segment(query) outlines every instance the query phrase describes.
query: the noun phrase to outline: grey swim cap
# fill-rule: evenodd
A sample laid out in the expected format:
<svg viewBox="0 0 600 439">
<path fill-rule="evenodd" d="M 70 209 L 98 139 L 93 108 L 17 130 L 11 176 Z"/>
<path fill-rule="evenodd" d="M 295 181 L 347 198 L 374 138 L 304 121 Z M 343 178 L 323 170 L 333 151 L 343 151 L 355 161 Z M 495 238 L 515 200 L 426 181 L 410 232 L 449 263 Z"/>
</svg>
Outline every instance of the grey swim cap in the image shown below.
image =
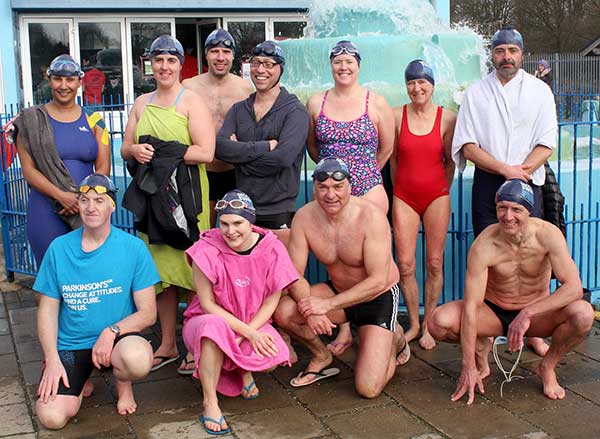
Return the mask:
<svg viewBox="0 0 600 439">
<path fill-rule="evenodd" d="M 513 44 L 519 46 L 522 51 L 524 46 L 522 35 L 514 27 L 506 26 L 497 31 L 492 38 L 492 49 L 499 45 L 506 44 Z"/>
<path fill-rule="evenodd" d="M 154 40 L 151 45 L 149 51 L 149 55 L 151 59 L 159 55 L 169 54 L 177 57 L 183 66 L 184 60 L 184 51 L 183 47 L 179 41 L 175 38 L 170 35 L 161 35 Z"/>
</svg>

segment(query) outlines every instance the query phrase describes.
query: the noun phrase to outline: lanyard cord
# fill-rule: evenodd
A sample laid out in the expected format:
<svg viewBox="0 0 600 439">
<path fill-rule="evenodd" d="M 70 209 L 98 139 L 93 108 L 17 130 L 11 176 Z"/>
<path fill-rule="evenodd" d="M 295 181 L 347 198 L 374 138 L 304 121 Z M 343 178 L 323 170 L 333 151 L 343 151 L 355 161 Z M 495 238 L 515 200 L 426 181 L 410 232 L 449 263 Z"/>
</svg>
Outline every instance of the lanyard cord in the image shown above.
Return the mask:
<svg viewBox="0 0 600 439">
<path fill-rule="evenodd" d="M 512 375 L 519 363 L 523 348 L 523 344 L 521 346 L 516 359 L 510 371 L 506 371 L 503 367 L 499 356 L 497 350 L 497 346 L 501 344 L 508 344 L 508 339 L 504 336 L 499 336 L 494 339 L 493 346 L 493 353 L 494 359 L 499 369 L 503 373 L 505 380 L 501 383 L 500 392 L 501 397 L 503 397 L 503 387 L 505 383 L 509 383 L 514 379 L 524 379 L 524 377 L 517 375 L 514 376 Z"/>
</svg>

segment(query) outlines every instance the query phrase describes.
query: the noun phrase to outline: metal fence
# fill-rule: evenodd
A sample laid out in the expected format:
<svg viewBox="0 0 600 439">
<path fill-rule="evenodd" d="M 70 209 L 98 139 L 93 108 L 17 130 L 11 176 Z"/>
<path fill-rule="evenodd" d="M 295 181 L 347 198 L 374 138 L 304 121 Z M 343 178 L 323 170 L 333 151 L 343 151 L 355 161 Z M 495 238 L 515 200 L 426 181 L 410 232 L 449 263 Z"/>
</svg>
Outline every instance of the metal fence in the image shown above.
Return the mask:
<svg viewBox="0 0 600 439">
<path fill-rule="evenodd" d="M 540 60 L 544 59 L 548 61 L 552 69 L 553 81 L 553 90 L 555 95 L 559 120 L 564 121 L 595 121 L 599 120 L 600 96 L 600 56 L 583 56 L 578 53 L 553 53 L 549 54 L 538 54 L 526 56 L 523 63 L 523 68 L 532 75 L 538 67 Z"/>
<path fill-rule="evenodd" d="M 596 122 L 574 122 L 564 121 L 559 124 L 558 146 L 551 162 L 567 201 L 565 212 L 567 223 L 567 238 L 570 250 L 579 268 L 585 286 L 593 290 L 599 289 L 600 259 L 598 251 L 600 213 L 598 181 L 600 177 L 600 124 Z M 26 211 L 28 190 L 18 159 L 14 154 L 14 146 L 6 144 L 3 135 L 0 139 L 1 159 L 0 216 L 7 274 L 10 280 L 14 273 L 36 274 L 36 267 L 26 236 Z M 444 263 L 445 282 L 441 301 L 445 302 L 462 297 L 467 254 L 473 239 L 471 216 L 472 167 L 468 167 L 464 173 L 456 177 L 451 191 L 452 211 L 447 239 Z M 112 177 L 118 187 L 120 200 L 130 179 L 119 153 L 127 117 L 126 107 L 103 112 L 109 131 L 113 150 L 112 161 Z M 114 224 L 133 233 L 133 218 L 131 213 L 119 207 L 112 219 Z M 308 202 L 311 193 L 310 172 L 305 164 L 298 205 Z M 417 249 L 418 271 L 417 276 L 423 292 L 424 281 L 425 259 L 422 231 Z M 310 281 L 322 280 L 326 273 L 313 257 L 309 262 L 307 273 Z M 13 107 L 0 116 L 0 122 L 5 123 L 17 109 Z"/>
</svg>

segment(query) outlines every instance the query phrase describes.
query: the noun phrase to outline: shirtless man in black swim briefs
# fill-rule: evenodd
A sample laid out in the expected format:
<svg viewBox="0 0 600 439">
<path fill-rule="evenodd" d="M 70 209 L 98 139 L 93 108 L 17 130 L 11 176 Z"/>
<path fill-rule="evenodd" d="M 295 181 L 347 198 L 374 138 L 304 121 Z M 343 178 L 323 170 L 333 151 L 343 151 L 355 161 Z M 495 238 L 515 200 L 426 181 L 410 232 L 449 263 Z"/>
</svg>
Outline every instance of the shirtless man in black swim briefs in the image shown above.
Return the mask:
<svg viewBox="0 0 600 439">
<path fill-rule="evenodd" d="M 529 217 L 534 205 L 532 188 L 520 180 L 507 180 L 496 193 L 496 210 L 499 223 L 487 227 L 473 243 L 468 257 L 464 299 L 448 303 L 438 308 L 429 319 L 429 328 L 434 338 L 441 341 L 460 342 L 462 353 L 462 371 L 452 400 L 457 401 L 468 392 L 468 404 L 473 403 L 475 386 L 484 393 L 482 380 L 490 374 L 488 355 L 492 347 L 491 337 L 507 335 L 509 351 L 518 351 L 522 346 L 524 336 L 552 337 L 552 343 L 536 370 L 542 381 L 544 394 L 551 399 L 563 399 L 566 391 L 558 384 L 555 368 L 562 357 L 576 346 L 585 337 L 593 322 L 594 314 L 590 304 L 582 300 L 582 286 L 577 268 L 569 253 L 564 237 L 557 227 L 540 219 Z M 551 296 L 549 289 L 552 270 L 560 285 Z"/>
<path fill-rule="evenodd" d="M 322 334 L 330 334 L 336 325 L 349 321 L 358 327 L 359 342 L 355 368 L 355 387 L 358 394 L 366 398 L 375 398 L 380 394 L 394 374 L 397 362 L 406 363 L 410 352 L 402 329 L 396 321 L 399 296 L 399 272 L 392 258 L 390 230 L 385 214 L 365 200 L 350 195 L 349 170 L 342 160 L 330 157 L 320 161 L 313 174 L 315 200 L 302 207 L 294 217 L 288 251 L 299 273 L 304 273 L 310 250 L 326 268 L 331 281 L 310 286 L 303 277 L 290 288 L 289 295 L 282 298 L 274 317 L 278 325 L 290 335 L 308 347 L 313 356 L 305 370 L 289 383 L 295 387 L 305 386 L 340 373 L 339 369 L 330 367 L 334 357 L 318 336 Z"/>
</svg>

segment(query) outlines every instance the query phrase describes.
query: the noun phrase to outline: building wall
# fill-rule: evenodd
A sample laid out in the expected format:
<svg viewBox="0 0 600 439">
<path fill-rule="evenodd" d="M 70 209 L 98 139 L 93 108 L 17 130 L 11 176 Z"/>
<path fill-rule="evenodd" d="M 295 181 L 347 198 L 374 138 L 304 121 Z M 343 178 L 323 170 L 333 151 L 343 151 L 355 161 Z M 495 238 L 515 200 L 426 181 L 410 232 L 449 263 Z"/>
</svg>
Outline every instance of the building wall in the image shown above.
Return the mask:
<svg viewBox="0 0 600 439">
<path fill-rule="evenodd" d="M 4 105 L 14 104 L 19 102 L 18 90 L 20 89 L 18 82 L 18 75 L 16 51 L 16 40 L 14 22 L 14 15 L 11 6 L 10 0 L 0 0 L 0 29 L 3 29 L 2 36 L 0 39 L 0 111 L 2 114 Z"/>
</svg>

